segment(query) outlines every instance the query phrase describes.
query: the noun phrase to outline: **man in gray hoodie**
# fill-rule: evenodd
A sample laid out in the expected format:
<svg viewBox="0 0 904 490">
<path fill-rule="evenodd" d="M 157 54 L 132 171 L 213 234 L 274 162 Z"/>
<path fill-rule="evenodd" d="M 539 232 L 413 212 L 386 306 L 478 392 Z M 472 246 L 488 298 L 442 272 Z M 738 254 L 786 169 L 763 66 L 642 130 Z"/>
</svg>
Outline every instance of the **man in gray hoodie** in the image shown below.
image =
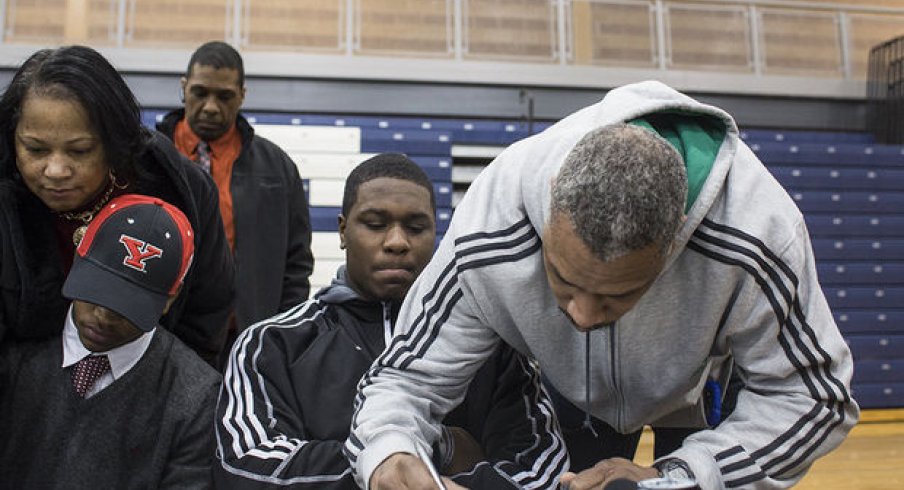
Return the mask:
<svg viewBox="0 0 904 490">
<path fill-rule="evenodd" d="M 703 490 L 730 487 L 787 488 L 799 481 L 814 461 L 840 444 L 860 414 L 849 389 L 853 363 L 818 284 L 812 248 L 802 216 L 793 201 L 740 139 L 735 123 L 726 112 L 700 103 L 655 81 L 614 89 L 601 102 L 573 114 L 542 133 L 510 146 L 479 176 L 461 202 L 438 252 L 409 292 L 397 322 L 402 331 L 362 379 L 346 450 L 359 484 L 374 488 L 426 488 L 427 470 L 414 459 L 415 443 L 430 445 L 439 435 L 437 420 L 452 407 L 483 360 L 501 340 L 536 359 L 551 385 L 568 401 L 624 435 L 646 426 L 700 428 L 648 469 L 624 459 L 605 459 L 584 472 L 562 476 L 572 489 L 597 488 L 621 477 L 636 481 L 661 475 L 694 477 Z M 714 381 L 725 387 L 733 368 L 743 385 L 732 414 L 713 427 L 706 422 L 705 387 Z"/>
</svg>

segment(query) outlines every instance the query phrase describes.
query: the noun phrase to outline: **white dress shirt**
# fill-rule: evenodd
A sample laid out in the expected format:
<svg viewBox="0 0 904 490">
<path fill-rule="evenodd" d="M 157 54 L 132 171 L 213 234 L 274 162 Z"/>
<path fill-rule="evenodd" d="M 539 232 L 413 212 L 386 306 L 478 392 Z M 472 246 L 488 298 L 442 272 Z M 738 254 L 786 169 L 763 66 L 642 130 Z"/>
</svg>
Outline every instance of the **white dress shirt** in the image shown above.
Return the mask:
<svg viewBox="0 0 904 490">
<path fill-rule="evenodd" d="M 90 398 L 111 384 L 134 367 L 144 354 L 151 341 L 156 328 L 144 334 L 130 342 L 105 352 L 91 352 L 82 343 L 78 335 L 78 331 L 73 319 L 73 309 L 71 304 L 66 318 L 63 335 L 63 357 L 62 368 L 66 368 L 78 362 L 89 355 L 107 355 L 110 363 L 111 369 L 99 378 L 86 394 L 85 399 Z"/>
</svg>

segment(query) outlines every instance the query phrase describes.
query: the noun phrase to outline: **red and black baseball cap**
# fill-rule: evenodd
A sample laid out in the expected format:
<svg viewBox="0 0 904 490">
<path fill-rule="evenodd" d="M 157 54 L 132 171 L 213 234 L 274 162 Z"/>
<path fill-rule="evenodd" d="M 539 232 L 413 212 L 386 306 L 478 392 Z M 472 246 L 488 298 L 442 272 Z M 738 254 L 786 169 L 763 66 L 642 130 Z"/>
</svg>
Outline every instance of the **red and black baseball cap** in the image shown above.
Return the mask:
<svg viewBox="0 0 904 490">
<path fill-rule="evenodd" d="M 191 263 L 194 251 L 194 233 L 188 220 L 182 212 L 174 206 L 158 198 L 135 194 L 126 194 L 111 200 L 91 222 L 77 249 L 73 265 L 63 287 L 63 295 L 69 299 L 84 301 L 105 307 L 124 317 L 142 331 L 150 331 L 156 327 L 170 297 L 177 293 Z"/>
</svg>

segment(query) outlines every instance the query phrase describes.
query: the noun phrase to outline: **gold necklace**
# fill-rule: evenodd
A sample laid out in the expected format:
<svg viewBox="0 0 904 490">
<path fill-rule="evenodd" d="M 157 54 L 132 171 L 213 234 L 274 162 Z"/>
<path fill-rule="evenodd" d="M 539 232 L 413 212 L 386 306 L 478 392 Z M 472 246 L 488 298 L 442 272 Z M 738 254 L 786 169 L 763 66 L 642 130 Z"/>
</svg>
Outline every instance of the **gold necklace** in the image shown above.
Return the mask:
<svg viewBox="0 0 904 490">
<path fill-rule="evenodd" d="M 92 209 L 79 212 L 68 212 L 56 213 L 61 217 L 67 220 L 74 221 L 79 221 L 83 223 L 74 230 L 72 237 L 76 249 L 87 231 L 88 226 L 98 212 L 106 205 L 110 198 L 115 187 L 117 188 L 115 176 L 111 175 L 109 183 L 102 197 L 95 205 Z"/>
</svg>

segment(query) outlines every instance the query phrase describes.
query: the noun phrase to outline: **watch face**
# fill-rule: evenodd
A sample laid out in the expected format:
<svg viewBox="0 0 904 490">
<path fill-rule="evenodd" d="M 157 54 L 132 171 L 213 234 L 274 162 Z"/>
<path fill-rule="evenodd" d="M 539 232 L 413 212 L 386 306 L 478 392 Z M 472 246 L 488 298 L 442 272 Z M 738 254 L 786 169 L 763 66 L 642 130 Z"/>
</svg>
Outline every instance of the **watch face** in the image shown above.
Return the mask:
<svg viewBox="0 0 904 490">
<path fill-rule="evenodd" d="M 675 478 L 666 477 L 662 478 L 649 479 L 640 481 L 637 486 L 638 490 L 690 490 L 699 488 L 694 479 L 682 478 Z"/>
<path fill-rule="evenodd" d="M 682 465 L 676 464 L 666 464 L 662 470 L 663 476 L 669 479 L 676 480 L 693 480 L 688 469 Z"/>
</svg>

